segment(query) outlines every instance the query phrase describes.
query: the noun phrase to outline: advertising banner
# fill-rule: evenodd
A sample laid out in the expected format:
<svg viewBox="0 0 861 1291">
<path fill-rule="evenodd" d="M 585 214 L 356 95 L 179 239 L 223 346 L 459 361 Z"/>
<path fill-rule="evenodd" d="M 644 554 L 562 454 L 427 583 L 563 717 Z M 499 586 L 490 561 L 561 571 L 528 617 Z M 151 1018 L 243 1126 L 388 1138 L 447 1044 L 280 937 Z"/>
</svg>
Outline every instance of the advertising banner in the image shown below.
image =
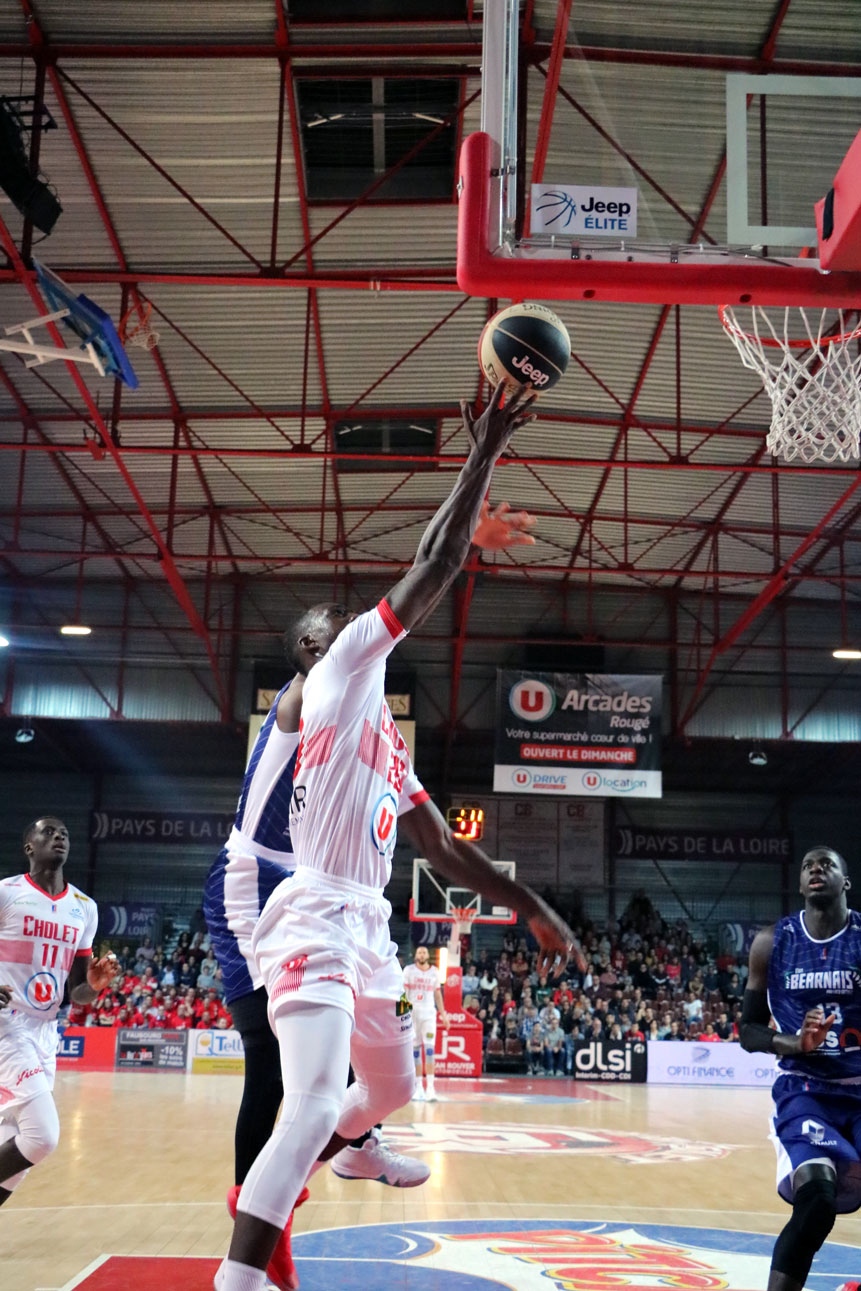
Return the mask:
<svg viewBox="0 0 861 1291">
<path fill-rule="evenodd" d="M 638 189 L 628 187 L 609 187 L 589 185 L 534 184 L 531 187 L 531 229 L 533 233 L 543 231 L 571 236 L 576 235 L 597 236 L 611 234 L 623 234 L 628 237 L 636 237 Z"/>
<path fill-rule="evenodd" d="M 643 1083 L 647 1081 L 648 1061 L 646 1045 L 643 1041 L 621 1042 L 598 1040 L 582 1040 L 575 1043 L 573 1059 L 572 1079 L 579 1080 L 625 1083 Z"/>
<path fill-rule="evenodd" d="M 160 844 L 185 845 L 192 843 L 222 844 L 228 839 L 234 818 L 233 813 L 189 812 L 168 813 L 133 810 L 112 809 L 108 811 L 94 811 L 90 813 L 90 841 L 135 844 L 156 843 Z"/>
<path fill-rule="evenodd" d="M 121 1028 L 117 1031 L 116 1060 L 116 1069 L 165 1070 L 185 1071 L 189 1031 L 183 1030 L 137 1029 Z"/>
<path fill-rule="evenodd" d="M 533 673 L 500 669 L 497 675 L 497 711 L 493 791 L 498 792 L 559 796 L 660 798 L 661 794 L 661 710 L 662 682 L 660 676 L 589 674 Z"/>
<path fill-rule="evenodd" d="M 483 1055 L 482 1042 L 482 1027 L 471 1015 L 461 1012 L 449 1014 L 450 1025 L 447 1031 L 438 1026 L 435 1049 L 435 1070 L 437 1076 L 477 1078 L 481 1076 Z"/>
<path fill-rule="evenodd" d="M 159 905 L 136 903 L 123 905 L 100 905 L 99 910 L 100 920 L 99 927 L 101 936 L 119 938 L 123 937 L 135 942 L 146 936 L 156 939 L 161 925 L 162 911 Z"/>
<path fill-rule="evenodd" d="M 706 1043 L 686 1042 L 648 1041 L 648 1082 L 657 1084 L 750 1087 L 770 1089 L 777 1074 L 774 1056 L 762 1053 L 748 1053 L 736 1042 Z"/>
<path fill-rule="evenodd" d="M 189 1033 L 189 1068 L 193 1074 L 242 1074 L 244 1070 L 244 1050 L 239 1033 L 234 1030 L 194 1030 Z"/>
<path fill-rule="evenodd" d="M 612 855 L 617 859 L 650 860 L 730 861 L 771 861 L 778 862 L 792 858 L 792 836 L 788 833 L 765 831 L 737 831 L 693 829 L 659 829 L 634 826 L 614 828 L 611 840 Z"/>
<path fill-rule="evenodd" d="M 69 1027 L 60 1031 L 57 1058 L 58 1069 L 74 1069 L 90 1071 L 113 1071 L 115 1066 L 115 1056 L 117 1031 L 113 1028 L 95 1027 Z"/>
</svg>

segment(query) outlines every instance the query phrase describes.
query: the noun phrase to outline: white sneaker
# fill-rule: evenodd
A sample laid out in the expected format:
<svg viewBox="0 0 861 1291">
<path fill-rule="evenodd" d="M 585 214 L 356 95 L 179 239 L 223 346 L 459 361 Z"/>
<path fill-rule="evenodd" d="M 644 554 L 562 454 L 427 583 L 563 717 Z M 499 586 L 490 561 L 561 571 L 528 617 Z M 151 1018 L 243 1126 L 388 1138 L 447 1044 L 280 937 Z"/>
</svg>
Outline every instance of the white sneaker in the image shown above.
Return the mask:
<svg viewBox="0 0 861 1291">
<path fill-rule="evenodd" d="M 359 1147 L 347 1146 L 334 1156 L 331 1161 L 332 1171 L 341 1178 L 375 1180 L 393 1187 L 414 1187 L 422 1184 L 430 1177 L 430 1167 L 423 1161 L 394 1152 L 383 1142 L 380 1129 L 375 1127 L 366 1141 Z"/>
<path fill-rule="evenodd" d="M 422 1084 L 418 1083 L 415 1087 L 411 1100 L 417 1102 L 426 1101 L 426 1097 L 424 1088 Z"/>
<path fill-rule="evenodd" d="M 427 1102 L 437 1101 L 437 1096 L 433 1084 L 429 1083 L 426 1090 L 425 1098 Z"/>
</svg>

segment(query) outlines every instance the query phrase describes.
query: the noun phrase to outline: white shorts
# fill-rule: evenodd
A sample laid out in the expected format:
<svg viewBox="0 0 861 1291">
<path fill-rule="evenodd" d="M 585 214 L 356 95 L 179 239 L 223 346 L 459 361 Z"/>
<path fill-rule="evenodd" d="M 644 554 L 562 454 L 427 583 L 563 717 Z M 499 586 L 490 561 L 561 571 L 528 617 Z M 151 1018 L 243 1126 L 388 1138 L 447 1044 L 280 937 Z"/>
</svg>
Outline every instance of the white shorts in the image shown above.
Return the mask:
<svg viewBox="0 0 861 1291">
<path fill-rule="evenodd" d="M 334 1005 L 349 1013 L 354 1022 L 353 1041 L 377 1046 L 412 1042 L 412 1011 L 404 993 L 402 972 L 388 926 L 391 907 L 380 891 L 300 867 L 289 884 L 282 884 L 268 900 L 254 930 L 251 943 L 252 952 L 267 991 L 270 1022 L 294 1002 Z"/>
<path fill-rule="evenodd" d="M 437 1028 L 437 1014 L 436 1010 L 432 1013 L 421 1014 L 413 1013 L 413 1024 L 416 1044 L 420 1046 L 433 1047 L 435 1043 Z"/>
<path fill-rule="evenodd" d="M 10 1113 L 14 1119 L 15 1108 L 40 1094 L 53 1091 L 56 1072 L 56 1058 L 59 1039 L 56 1020 L 44 1021 L 34 1019 L 19 1011 L 9 1016 L 5 1011 L 0 1017 L 0 1119 L 5 1119 Z"/>
</svg>

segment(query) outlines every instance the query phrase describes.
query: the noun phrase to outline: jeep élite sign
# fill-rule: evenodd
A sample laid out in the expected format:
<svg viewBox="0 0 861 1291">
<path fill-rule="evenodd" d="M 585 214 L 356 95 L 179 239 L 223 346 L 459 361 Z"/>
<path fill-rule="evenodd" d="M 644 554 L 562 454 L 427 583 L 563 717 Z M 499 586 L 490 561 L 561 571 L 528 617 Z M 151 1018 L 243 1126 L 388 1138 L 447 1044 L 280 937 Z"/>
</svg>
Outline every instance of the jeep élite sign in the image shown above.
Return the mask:
<svg viewBox="0 0 861 1291">
<path fill-rule="evenodd" d="M 662 682 L 660 676 L 544 673 L 502 670 L 498 671 L 494 782 L 494 792 L 606 797 L 661 797 L 661 708 Z"/>
<path fill-rule="evenodd" d="M 533 233 L 542 232 L 554 233 L 567 237 L 580 235 L 591 236 L 621 235 L 634 238 L 637 231 L 637 189 L 583 185 L 561 185 L 533 184 L 531 190 L 531 229 Z"/>
<path fill-rule="evenodd" d="M 630 1083 L 644 1083 L 647 1079 L 647 1046 L 643 1041 L 621 1042 L 588 1039 L 575 1042 L 573 1055 L 572 1078 L 578 1080 Z"/>
</svg>

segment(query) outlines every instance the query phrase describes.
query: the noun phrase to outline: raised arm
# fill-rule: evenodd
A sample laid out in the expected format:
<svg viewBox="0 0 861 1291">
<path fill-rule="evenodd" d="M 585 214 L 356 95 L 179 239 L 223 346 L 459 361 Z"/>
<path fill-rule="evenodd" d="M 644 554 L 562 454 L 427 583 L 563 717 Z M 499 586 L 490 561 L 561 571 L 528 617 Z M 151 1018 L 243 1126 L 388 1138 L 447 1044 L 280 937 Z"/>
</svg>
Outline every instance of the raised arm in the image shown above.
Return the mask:
<svg viewBox="0 0 861 1291">
<path fill-rule="evenodd" d="M 390 607 L 404 628 L 410 629 L 424 617 L 454 580 L 466 560 L 495 464 L 516 429 L 532 419 L 531 409 L 535 396 L 529 388 L 522 387 L 501 407 L 505 386 L 499 383 L 486 410 L 476 419 L 465 402 L 461 407 L 464 425 L 472 444 L 470 453 L 449 496 L 433 517 L 422 538 L 412 568 L 386 596 Z"/>
<path fill-rule="evenodd" d="M 431 801 L 425 801 L 399 817 L 398 829 L 409 838 L 419 855 L 427 859 L 433 868 L 457 885 L 477 892 L 493 904 L 516 909 L 526 921 L 540 948 L 539 972 L 555 971 L 558 976 L 575 950 L 574 934 L 564 921 L 533 891 L 501 874 L 482 850 L 467 840 L 455 840 L 440 812 Z"/>
</svg>

